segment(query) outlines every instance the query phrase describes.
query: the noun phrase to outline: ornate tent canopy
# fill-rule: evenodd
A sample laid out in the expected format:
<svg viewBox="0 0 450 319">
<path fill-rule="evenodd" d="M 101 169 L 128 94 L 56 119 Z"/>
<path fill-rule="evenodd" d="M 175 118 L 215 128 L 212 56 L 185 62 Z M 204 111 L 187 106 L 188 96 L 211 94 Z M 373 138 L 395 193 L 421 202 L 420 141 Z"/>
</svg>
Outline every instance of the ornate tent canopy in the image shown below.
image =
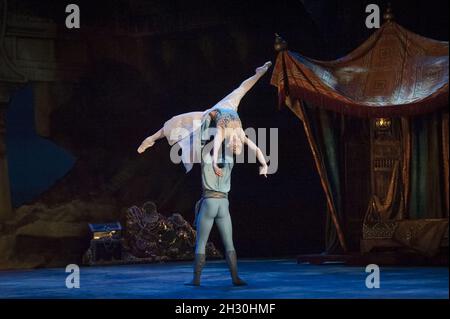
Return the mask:
<svg viewBox="0 0 450 319">
<path fill-rule="evenodd" d="M 425 38 L 409 31 L 392 21 L 388 21 L 359 47 L 348 55 L 333 61 L 321 61 L 308 58 L 293 52 L 284 50 L 279 53 L 271 80 L 271 84 L 278 87 L 280 103 L 284 103 L 287 95 L 293 99 L 303 100 L 316 106 L 337 112 L 360 117 L 378 117 L 409 116 L 427 113 L 442 107 L 448 107 L 448 84 L 449 58 L 448 43 Z"/>
<path fill-rule="evenodd" d="M 374 243 L 369 235 L 361 237 L 360 223 L 371 227 L 365 217 L 376 216 L 375 228 L 384 222 L 393 223 L 399 220 L 438 218 L 448 223 L 448 159 L 448 78 L 449 68 L 448 43 L 425 38 L 409 31 L 392 21 L 392 15 L 388 8 L 383 26 L 353 52 L 335 61 L 318 61 L 287 50 L 287 43 L 277 36 L 274 48 L 279 52 L 272 76 L 271 83 L 278 88 L 279 103 L 287 105 L 303 124 L 326 199 L 328 213 L 326 231 L 326 251 L 351 250 L 363 243 Z M 436 239 L 432 246 L 437 250 L 441 242 L 441 236 L 433 232 Z M 431 247 L 431 241 L 426 241 L 426 246 Z"/>
</svg>

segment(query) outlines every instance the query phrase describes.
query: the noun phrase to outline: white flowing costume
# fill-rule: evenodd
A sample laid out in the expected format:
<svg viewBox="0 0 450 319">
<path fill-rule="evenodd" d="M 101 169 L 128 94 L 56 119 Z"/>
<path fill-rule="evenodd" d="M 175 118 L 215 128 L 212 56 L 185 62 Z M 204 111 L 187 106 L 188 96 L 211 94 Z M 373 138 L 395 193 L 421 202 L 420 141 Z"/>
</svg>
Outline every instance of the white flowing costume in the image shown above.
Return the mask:
<svg viewBox="0 0 450 319">
<path fill-rule="evenodd" d="M 170 145 L 179 144 L 182 150 L 182 160 L 186 170 L 186 173 L 192 169 L 194 163 L 198 163 L 199 159 L 200 153 L 196 146 L 198 144 L 193 141 L 199 141 L 200 135 L 200 128 L 205 120 L 209 113 L 217 109 L 228 109 L 236 111 L 242 98 L 264 74 L 271 65 L 270 61 L 263 66 L 257 69 L 255 75 L 247 79 L 238 87 L 211 108 L 205 111 L 191 112 L 178 115 L 173 117 L 165 122 L 163 129 L 164 136 L 166 137 Z"/>
</svg>

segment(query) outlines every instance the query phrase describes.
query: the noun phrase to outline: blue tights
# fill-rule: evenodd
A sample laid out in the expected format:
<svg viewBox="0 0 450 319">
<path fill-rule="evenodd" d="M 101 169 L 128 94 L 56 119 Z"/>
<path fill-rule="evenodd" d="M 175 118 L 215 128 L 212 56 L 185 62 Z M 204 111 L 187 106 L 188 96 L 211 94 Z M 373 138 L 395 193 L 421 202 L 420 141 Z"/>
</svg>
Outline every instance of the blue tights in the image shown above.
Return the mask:
<svg viewBox="0 0 450 319">
<path fill-rule="evenodd" d="M 196 229 L 197 228 L 196 254 L 205 254 L 205 248 L 214 222 L 216 222 L 218 228 L 226 251 L 234 251 L 234 247 L 232 237 L 232 225 L 229 210 L 229 202 L 227 198 L 207 198 L 202 200 L 201 207 L 197 219 Z"/>
</svg>

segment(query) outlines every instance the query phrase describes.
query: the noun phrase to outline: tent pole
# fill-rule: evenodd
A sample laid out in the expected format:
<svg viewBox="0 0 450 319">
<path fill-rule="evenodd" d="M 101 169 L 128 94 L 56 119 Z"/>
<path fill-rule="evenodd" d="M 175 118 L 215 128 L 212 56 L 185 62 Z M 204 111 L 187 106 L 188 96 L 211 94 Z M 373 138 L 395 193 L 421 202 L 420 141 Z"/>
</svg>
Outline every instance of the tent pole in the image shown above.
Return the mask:
<svg viewBox="0 0 450 319">
<path fill-rule="evenodd" d="M 411 132 L 410 119 L 405 117 L 401 117 L 400 122 L 401 120 L 402 144 L 402 156 L 403 166 L 402 177 L 404 193 L 403 200 L 404 212 L 404 216 L 401 218 L 409 218 L 409 207 L 410 193 L 411 163 Z"/>
</svg>

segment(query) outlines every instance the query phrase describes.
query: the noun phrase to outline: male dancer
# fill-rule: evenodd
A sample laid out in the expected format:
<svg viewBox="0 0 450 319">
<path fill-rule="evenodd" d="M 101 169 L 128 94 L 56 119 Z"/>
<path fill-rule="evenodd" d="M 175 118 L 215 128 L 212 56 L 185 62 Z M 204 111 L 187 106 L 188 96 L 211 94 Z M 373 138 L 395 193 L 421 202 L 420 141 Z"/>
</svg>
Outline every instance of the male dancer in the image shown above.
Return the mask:
<svg viewBox="0 0 450 319">
<path fill-rule="evenodd" d="M 262 152 L 244 133 L 237 109 L 241 99 L 268 69 L 272 62 L 267 62 L 262 66 L 256 69 L 255 75 L 247 79 L 236 89 L 210 109 L 203 112 L 194 112 L 178 115 L 167 121 L 159 131 L 144 140 L 138 149 L 139 154 L 143 152 L 154 144 L 156 140 L 166 137 L 171 145 L 178 143 L 182 149 L 182 159 L 187 170 L 189 172 L 196 157 L 200 156 L 203 194 L 196 206 L 196 219 L 197 237 L 195 253 L 194 275 L 190 285 L 199 286 L 201 273 L 205 263 L 205 248 L 213 223 L 217 224 L 226 252 L 226 258 L 230 271 L 233 285 L 247 285 L 237 274 L 237 259 L 232 237 L 232 225 L 229 210 L 228 194 L 231 184 L 231 172 L 234 164 L 233 154 L 241 154 L 243 144 L 247 144 L 250 150 L 254 151 L 260 164 L 260 175 L 266 176 L 268 167 Z M 204 136 L 209 136 L 211 127 L 215 129 L 212 154 L 203 144 L 198 151 L 198 146 L 193 143 L 195 136 L 202 140 Z M 225 155 L 218 157 L 223 144 L 225 147 Z"/>
</svg>

